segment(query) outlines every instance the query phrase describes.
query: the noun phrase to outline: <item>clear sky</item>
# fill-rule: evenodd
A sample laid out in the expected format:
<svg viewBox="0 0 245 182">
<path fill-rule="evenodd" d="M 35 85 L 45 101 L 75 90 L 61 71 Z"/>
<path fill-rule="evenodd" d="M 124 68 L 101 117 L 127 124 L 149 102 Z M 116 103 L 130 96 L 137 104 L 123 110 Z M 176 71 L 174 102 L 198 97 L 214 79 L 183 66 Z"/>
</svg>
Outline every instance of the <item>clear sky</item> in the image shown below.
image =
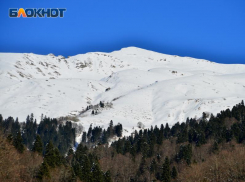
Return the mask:
<svg viewBox="0 0 245 182">
<path fill-rule="evenodd" d="M 207 59 L 215 62 L 226 63 L 241 63 L 245 64 L 245 0 L 68 0 L 4 0 L 0 0 L 0 52 L 31 52 L 39 54 L 44 54 L 53 53 L 57 55 L 71 56 L 76 54 L 96 51 L 109 52 L 130 46 L 134 46 L 168 54 L 193 57 Z M 67 8 L 63 18 L 8 18 L 8 8 Z"/>
</svg>

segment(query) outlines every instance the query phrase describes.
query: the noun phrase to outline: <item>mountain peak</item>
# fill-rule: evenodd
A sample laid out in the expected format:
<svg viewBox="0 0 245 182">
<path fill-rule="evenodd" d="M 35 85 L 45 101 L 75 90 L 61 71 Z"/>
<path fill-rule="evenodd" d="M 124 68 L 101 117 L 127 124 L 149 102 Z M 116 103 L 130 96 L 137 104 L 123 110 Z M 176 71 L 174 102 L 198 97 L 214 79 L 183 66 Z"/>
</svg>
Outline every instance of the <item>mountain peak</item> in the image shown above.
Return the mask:
<svg viewBox="0 0 245 182">
<path fill-rule="evenodd" d="M 118 51 L 113 51 L 116 52 L 120 52 L 124 54 L 142 54 L 143 52 L 143 54 L 152 52 L 154 52 L 146 49 L 145 49 L 137 47 L 131 46 L 130 47 L 126 47 L 121 49 Z"/>
</svg>

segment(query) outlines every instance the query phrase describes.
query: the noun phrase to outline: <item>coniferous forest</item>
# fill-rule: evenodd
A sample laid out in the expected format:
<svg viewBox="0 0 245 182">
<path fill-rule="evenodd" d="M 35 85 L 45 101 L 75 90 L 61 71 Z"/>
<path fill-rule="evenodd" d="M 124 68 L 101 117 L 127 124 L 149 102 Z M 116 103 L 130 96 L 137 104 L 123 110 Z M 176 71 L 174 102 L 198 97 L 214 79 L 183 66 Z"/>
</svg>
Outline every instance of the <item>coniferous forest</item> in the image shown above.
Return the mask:
<svg viewBox="0 0 245 182">
<path fill-rule="evenodd" d="M 138 129 L 130 136 L 123 136 L 123 125 L 112 121 L 108 121 L 109 125 L 108 128 L 94 127 L 91 125 L 88 131 L 82 133 L 81 142 L 76 144 L 76 126 L 70 121 L 63 122 L 55 118 L 42 117 L 40 124 L 35 120 L 33 114 L 28 115 L 24 123 L 20 122 L 12 117 L 4 118 L 0 114 L 0 181 L 72 181 L 95 182 L 110 182 L 115 181 L 122 182 L 127 181 L 134 182 L 140 182 L 161 181 L 165 182 L 176 181 L 245 181 L 245 107 L 243 101 L 230 109 L 222 111 L 215 116 L 211 114 L 203 113 L 199 119 L 187 118 L 186 122 L 181 123 L 177 123 L 171 127 L 167 124 L 158 126 L 153 126 L 147 129 Z"/>
</svg>

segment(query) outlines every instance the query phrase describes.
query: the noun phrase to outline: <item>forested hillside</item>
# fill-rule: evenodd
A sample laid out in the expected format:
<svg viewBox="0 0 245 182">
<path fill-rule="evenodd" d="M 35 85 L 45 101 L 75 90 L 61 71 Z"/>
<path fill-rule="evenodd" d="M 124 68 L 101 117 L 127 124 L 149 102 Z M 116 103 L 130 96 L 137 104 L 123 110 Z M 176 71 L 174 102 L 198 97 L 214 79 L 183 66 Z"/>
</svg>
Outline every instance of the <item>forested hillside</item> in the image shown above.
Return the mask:
<svg viewBox="0 0 245 182">
<path fill-rule="evenodd" d="M 215 116 L 205 113 L 198 119 L 188 118 L 184 123 L 177 123 L 170 128 L 168 124 L 157 126 L 153 126 L 147 129 L 138 129 L 130 136 L 123 137 L 123 124 L 116 124 L 111 120 L 107 129 L 91 125 L 88 131 L 84 132 L 80 144 L 75 143 L 76 127 L 70 121 L 64 122 L 54 119 L 43 117 L 41 122 L 37 124 L 32 114 L 28 116 L 25 123 L 19 123 L 18 120 L 11 117 L 4 119 L 0 114 L 0 129 L 1 133 L 0 140 L 0 181 L 82 181 L 86 182 L 129 181 L 162 181 L 166 182 L 173 181 L 240 181 L 245 180 L 245 161 L 244 157 L 245 153 L 244 143 L 245 139 L 245 108 L 243 101 L 230 109 L 221 112 Z"/>
</svg>

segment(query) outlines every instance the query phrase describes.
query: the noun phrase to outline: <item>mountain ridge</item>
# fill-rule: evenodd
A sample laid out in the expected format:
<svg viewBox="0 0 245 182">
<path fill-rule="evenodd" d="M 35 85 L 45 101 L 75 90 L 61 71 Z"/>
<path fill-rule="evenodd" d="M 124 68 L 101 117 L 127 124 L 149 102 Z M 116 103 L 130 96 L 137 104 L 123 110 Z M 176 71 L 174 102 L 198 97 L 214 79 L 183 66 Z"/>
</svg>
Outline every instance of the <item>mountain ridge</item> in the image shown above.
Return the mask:
<svg viewBox="0 0 245 182">
<path fill-rule="evenodd" d="M 203 112 L 212 113 L 216 114 L 220 111 L 231 107 L 245 98 L 245 83 L 244 79 L 245 73 L 245 65 L 237 64 L 232 64 L 228 65 L 216 63 L 201 59 L 168 55 L 133 47 L 130 47 L 109 53 L 95 52 L 75 55 L 68 58 L 51 54 L 45 55 L 40 55 L 25 53 L 0 53 L 0 93 L 1 97 L 0 106 L 0 112 L 5 117 L 10 116 L 19 117 L 19 121 L 24 121 L 28 114 L 33 113 L 39 121 L 42 114 L 52 117 L 58 117 L 70 115 L 78 117 L 80 124 L 87 128 L 92 124 L 107 127 L 110 120 L 122 123 L 129 135 L 136 128 L 139 122 L 148 127 L 167 123 L 172 124 L 185 121 L 187 117 L 200 117 Z M 81 113 L 90 105 L 97 105 L 101 101 L 105 103 L 110 103 L 110 108 L 99 108 L 99 115 L 91 115 L 92 110 Z"/>
</svg>

